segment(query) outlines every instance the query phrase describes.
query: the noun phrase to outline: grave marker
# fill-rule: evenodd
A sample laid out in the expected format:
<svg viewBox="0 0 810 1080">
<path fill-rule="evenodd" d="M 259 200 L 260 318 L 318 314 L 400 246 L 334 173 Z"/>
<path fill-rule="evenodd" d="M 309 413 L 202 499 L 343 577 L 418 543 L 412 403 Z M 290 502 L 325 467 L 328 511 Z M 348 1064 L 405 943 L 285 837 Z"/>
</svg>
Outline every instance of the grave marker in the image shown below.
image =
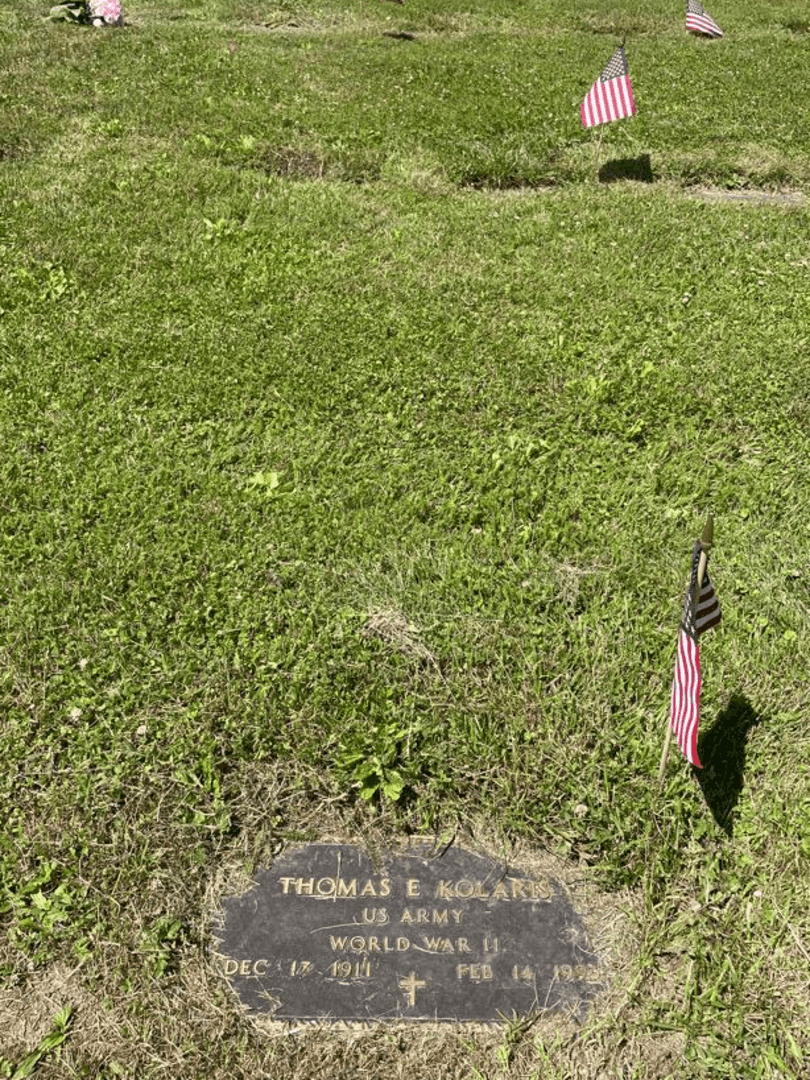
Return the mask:
<svg viewBox="0 0 810 1080">
<path fill-rule="evenodd" d="M 247 1009 L 283 1022 L 462 1021 L 495 1022 L 545 1009 L 564 1009 L 581 1016 L 602 987 L 598 980 L 598 965 L 581 918 L 554 879 L 524 873 L 488 858 L 453 846 L 434 856 L 427 845 L 389 856 L 377 867 L 362 849 L 348 844 L 312 844 L 280 856 L 245 895 L 224 900 L 216 931 L 216 964 Z"/>
</svg>

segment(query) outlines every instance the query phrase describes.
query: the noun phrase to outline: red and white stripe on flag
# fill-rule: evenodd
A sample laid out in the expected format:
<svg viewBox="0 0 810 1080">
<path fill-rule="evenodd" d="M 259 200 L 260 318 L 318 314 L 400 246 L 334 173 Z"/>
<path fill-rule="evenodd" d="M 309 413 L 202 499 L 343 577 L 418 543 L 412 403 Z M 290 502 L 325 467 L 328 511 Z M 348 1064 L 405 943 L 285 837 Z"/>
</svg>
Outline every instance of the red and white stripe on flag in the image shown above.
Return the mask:
<svg viewBox="0 0 810 1080">
<path fill-rule="evenodd" d="M 692 765 L 702 767 L 697 754 L 697 740 L 699 721 L 699 706 L 701 682 L 699 652 L 699 644 L 686 631 L 682 630 L 679 637 L 677 658 L 672 690 L 671 713 L 671 728 L 683 753 Z"/>
<path fill-rule="evenodd" d="M 581 106 L 581 120 L 585 128 L 619 119 L 637 113 L 624 48 L 620 47 L 614 54 L 586 96 Z"/>
<path fill-rule="evenodd" d="M 723 32 L 719 26 L 696 0 L 687 0 L 686 19 L 686 28 L 690 31 L 714 37 L 723 37 Z"/>
<path fill-rule="evenodd" d="M 721 622 L 721 610 L 708 570 L 708 554 L 698 595 L 698 581 L 702 544 L 698 540 L 693 547 L 690 581 L 685 600 L 672 691 L 670 726 L 682 751 L 693 766 L 702 767 L 697 755 L 697 745 L 701 680 L 698 640 L 703 633 Z"/>
</svg>

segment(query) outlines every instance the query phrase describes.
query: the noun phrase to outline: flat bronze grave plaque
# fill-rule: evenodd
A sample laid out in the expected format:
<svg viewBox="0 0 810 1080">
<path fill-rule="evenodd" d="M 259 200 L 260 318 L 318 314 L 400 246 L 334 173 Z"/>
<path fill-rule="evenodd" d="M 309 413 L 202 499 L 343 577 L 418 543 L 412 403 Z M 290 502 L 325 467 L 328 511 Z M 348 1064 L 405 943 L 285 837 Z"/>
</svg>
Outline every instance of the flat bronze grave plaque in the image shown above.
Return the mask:
<svg viewBox="0 0 810 1080">
<path fill-rule="evenodd" d="M 583 922 L 555 880 L 511 869 L 487 857 L 452 847 L 435 856 L 427 846 L 390 856 L 377 868 L 359 847 L 340 844 L 312 844 L 279 857 L 246 894 L 224 900 L 216 931 L 218 967 L 248 1009 L 277 1021 L 344 1022 L 399 1021 L 494 1022 L 544 1009 L 565 1009 L 581 1017 L 599 990 L 597 958 L 590 948 Z"/>
</svg>

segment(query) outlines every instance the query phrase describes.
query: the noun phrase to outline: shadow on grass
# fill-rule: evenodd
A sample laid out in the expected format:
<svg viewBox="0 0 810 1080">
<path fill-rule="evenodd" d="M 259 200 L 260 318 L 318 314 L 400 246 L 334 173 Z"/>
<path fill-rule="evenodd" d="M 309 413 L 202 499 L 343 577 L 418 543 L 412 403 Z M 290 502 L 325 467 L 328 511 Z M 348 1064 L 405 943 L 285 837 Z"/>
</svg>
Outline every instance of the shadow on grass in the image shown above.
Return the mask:
<svg viewBox="0 0 810 1080">
<path fill-rule="evenodd" d="M 694 770 L 707 804 L 717 823 L 730 838 L 733 834 L 733 812 L 744 784 L 745 746 L 749 731 L 763 720 L 745 696 L 735 694 L 730 699 L 725 709 L 720 712 L 713 726 L 699 736 L 698 755 L 704 769 Z"/>
<path fill-rule="evenodd" d="M 617 159 L 606 162 L 599 170 L 598 176 L 601 183 L 611 183 L 623 180 L 633 180 L 648 183 L 655 182 L 651 166 L 649 153 L 635 158 Z"/>
</svg>

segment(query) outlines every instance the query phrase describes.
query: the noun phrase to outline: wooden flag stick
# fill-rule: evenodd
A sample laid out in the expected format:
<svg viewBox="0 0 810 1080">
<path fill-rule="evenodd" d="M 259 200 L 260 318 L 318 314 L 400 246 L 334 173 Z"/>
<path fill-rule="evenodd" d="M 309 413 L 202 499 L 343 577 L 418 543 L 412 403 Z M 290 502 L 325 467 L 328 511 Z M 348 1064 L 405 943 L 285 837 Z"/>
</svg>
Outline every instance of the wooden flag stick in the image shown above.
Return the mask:
<svg viewBox="0 0 810 1080">
<path fill-rule="evenodd" d="M 701 553 L 698 566 L 698 571 L 695 589 L 692 598 L 693 611 L 697 612 L 698 602 L 708 559 L 708 553 L 713 543 L 713 529 L 714 523 L 712 515 L 709 515 L 701 537 Z M 668 713 L 667 727 L 658 774 L 659 787 L 663 786 L 664 777 L 672 736 L 671 718 Z"/>
<path fill-rule="evenodd" d="M 596 175 L 597 180 L 598 178 L 599 158 L 600 156 L 602 141 L 604 133 L 604 122 L 600 126 L 600 131 L 594 161 L 594 168 Z"/>
<path fill-rule="evenodd" d="M 600 125 L 600 131 L 595 154 L 594 163 L 594 168 L 597 180 L 599 177 L 599 162 L 603 137 L 604 133 L 605 125 L 603 121 Z M 626 37 L 623 37 L 618 48 L 624 49 L 626 40 Z"/>
</svg>

